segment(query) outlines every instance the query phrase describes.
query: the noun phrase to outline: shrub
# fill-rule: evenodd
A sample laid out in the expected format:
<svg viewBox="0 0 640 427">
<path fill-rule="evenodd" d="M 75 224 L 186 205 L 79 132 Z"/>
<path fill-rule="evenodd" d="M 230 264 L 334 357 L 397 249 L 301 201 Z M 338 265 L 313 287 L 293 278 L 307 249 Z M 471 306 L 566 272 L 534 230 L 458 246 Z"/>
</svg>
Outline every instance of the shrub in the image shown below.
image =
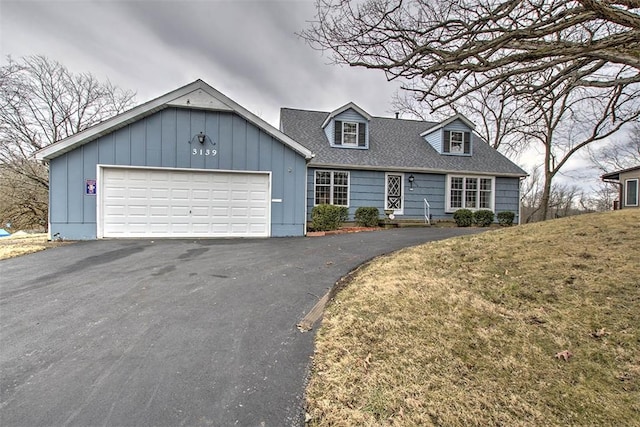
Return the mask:
<svg viewBox="0 0 640 427">
<path fill-rule="evenodd" d="M 493 223 L 494 219 L 494 215 L 493 211 L 489 210 L 478 210 L 473 213 L 473 222 L 477 225 L 483 227 L 488 227 Z"/>
<path fill-rule="evenodd" d="M 473 214 L 471 210 L 465 209 L 459 209 L 454 213 L 453 217 L 458 227 L 468 227 L 472 225 L 473 219 Z"/>
<path fill-rule="evenodd" d="M 347 220 L 348 216 L 348 209 L 347 207 L 323 204 L 313 207 L 311 216 L 312 218 L 312 226 L 315 231 L 324 231 L 335 230 L 339 228 L 343 222 Z"/>
<path fill-rule="evenodd" d="M 502 211 L 504 212 L 499 212 L 497 215 L 498 223 L 502 226 L 512 226 L 515 218 L 515 213 L 510 211 Z"/>
<path fill-rule="evenodd" d="M 374 207 L 358 207 L 355 212 L 355 220 L 358 226 L 369 227 L 377 227 L 379 220 L 379 212 L 378 208 Z"/>
</svg>

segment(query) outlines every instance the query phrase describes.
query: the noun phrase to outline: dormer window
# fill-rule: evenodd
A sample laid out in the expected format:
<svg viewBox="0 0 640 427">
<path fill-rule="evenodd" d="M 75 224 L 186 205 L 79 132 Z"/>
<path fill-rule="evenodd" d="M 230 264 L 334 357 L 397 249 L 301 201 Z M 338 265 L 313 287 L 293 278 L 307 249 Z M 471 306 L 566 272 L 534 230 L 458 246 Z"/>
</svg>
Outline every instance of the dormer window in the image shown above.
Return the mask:
<svg viewBox="0 0 640 427">
<path fill-rule="evenodd" d="M 451 131 L 450 136 L 450 148 L 451 148 L 450 152 L 453 153 L 463 153 L 463 132 L 457 131 Z"/>
<path fill-rule="evenodd" d="M 456 131 L 451 131 L 445 130 L 444 133 L 443 149 L 443 153 L 452 154 L 464 155 L 465 154 L 471 154 L 471 137 L 470 132 Z"/>
<path fill-rule="evenodd" d="M 342 144 L 345 145 L 357 146 L 358 142 L 358 123 L 350 122 L 342 122 Z"/>
<path fill-rule="evenodd" d="M 347 147 L 366 148 L 367 144 L 366 131 L 367 126 L 366 123 L 351 121 L 346 121 L 334 120 L 334 138 L 333 145 Z"/>
</svg>

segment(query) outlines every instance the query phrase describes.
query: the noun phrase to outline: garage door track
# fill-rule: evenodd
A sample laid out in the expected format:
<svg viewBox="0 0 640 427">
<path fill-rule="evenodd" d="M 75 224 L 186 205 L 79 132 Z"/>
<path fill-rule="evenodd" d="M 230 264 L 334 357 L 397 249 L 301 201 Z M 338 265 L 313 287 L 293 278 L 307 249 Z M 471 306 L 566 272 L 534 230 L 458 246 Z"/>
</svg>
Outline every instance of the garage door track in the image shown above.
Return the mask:
<svg viewBox="0 0 640 427">
<path fill-rule="evenodd" d="M 213 425 L 272 426 L 303 424 L 303 392 L 313 349 L 314 332 L 302 333 L 295 326 L 338 279 L 369 258 L 419 243 L 469 233 L 476 230 L 430 228 L 426 229 L 404 229 L 313 238 L 292 238 L 249 240 L 120 240 L 83 242 L 0 262 L 0 426 L 78 425 L 141 426 Z"/>
</svg>

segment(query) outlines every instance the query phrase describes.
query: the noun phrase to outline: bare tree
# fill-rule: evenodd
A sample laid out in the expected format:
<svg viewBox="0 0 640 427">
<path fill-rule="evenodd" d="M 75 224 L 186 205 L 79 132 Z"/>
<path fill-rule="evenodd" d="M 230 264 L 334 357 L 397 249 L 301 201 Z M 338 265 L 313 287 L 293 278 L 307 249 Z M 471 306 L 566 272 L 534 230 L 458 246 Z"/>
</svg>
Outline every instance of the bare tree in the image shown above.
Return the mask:
<svg viewBox="0 0 640 427">
<path fill-rule="evenodd" d="M 627 135 L 622 135 L 617 138 L 618 140 L 611 144 L 596 150 L 589 150 L 590 158 L 596 167 L 605 173 L 626 169 L 640 165 L 640 123 L 635 123 Z"/>
<path fill-rule="evenodd" d="M 540 92 L 527 95 L 530 103 L 528 118 L 520 127 L 523 133 L 532 146 L 537 146 L 543 154 L 543 172 L 544 184 L 541 200 L 541 218 L 548 219 L 549 209 L 553 207 L 551 196 L 553 179 L 574 155 L 591 144 L 599 143 L 618 132 L 625 124 L 637 121 L 640 116 L 640 87 L 634 86 L 601 89 L 587 88 L 575 88 L 568 90 L 561 85 L 552 91 Z M 536 77 L 539 81 L 545 78 L 552 80 L 557 74 L 557 70 L 551 70 Z"/>
<path fill-rule="evenodd" d="M 21 222 L 14 218 L 23 214 L 22 208 L 31 204 L 29 198 L 44 195 L 45 201 L 38 200 L 38 206 L 46 205 L 46 196 L 48 189 L 48 174 L 46 168 L 32 159 L 32 154 L 37 150 L 81 131 L 133 106 L 134 93 L 117 88 L 109 82 L 102 83 L 89 73 L 74 74 L 61 64 L 42 56 L 29 56 L 16 61 L 8 57 L 4 66 L 0 67 L 0 164 L 4 170 L 3 177 L 12 177 L 4 182 L 1 205 L 5 212 L 11 212 L 13 223 Z M 35 219 L 33 225 L 46 224 L 47 211 L 39 209 L 39 218 Z M 13 186 L 12 191 L 6 191 L 7 181 Z"/>
<path fill-rule="evenodd" d="M 21 174 L 17 173 L 12 169 L 0 164 L 0 228 L 8 228 L 16 230 L 25 229 L 46 229 L 48 206 L 47 189 L 39 183 Z M 43 164 L 32 163 L 33 173 L 39 173 L 42 180 L 46 180 L 48 170 Z"/>
<path fill-rule="evenodd" d="M 493 90 L 505 83 L 514 85 L 514 93 L 527 93 L 552 90 L 556 85 L 611 88 L 640 82 L 640 0 L 526 0 L 370 0 L 359 2 L 344 0 L 316 0 L 317 20 L 302 34 L 314 47 L 330 50 L 337 63 L 383 70 L 389 80 L 398 78 L 420 81 L 407 89 L 417 92 L 424 100 L 437 91 L 440 106 L 453 103 L 483 87 Z M 563 72 L 556 75 L 552 82 L 544 81 L 539 85 L 527 78 L 552 67 L 561 67 Z"/>
<path fill-rule="evenodd" d="M 614 134 L 627 123 L 637 120 L 640 110 L 638 99 L 640 82 L 640 0 L 581 0 L 571 1 L 549 0 L 440 0 L 368 0 L 361 2 L 342 0 L 316 0 L 317 20 L 302 34 L 313 47 L 330 50 L 336 63 L 383 70 L 389 80 L 399 79 L 410 95 L 409 109 L 418 110 L 412 102 L 423 103 L 433 111 L 444 109 L 466 109 L 481 126 L 480 133 L 495 147 L 514 147 L 516 152 L 532 148 L 542 154 L 542 189 L 538 208 L 543 219 L 548 218 L 554 208 L 552 199 L 553 179 L 577 152 Z"/>
<path fill-rule="evenodd" d="M 431 111 L 426 103 L 421 102 L 411 93 L 396 94 L 393 101 L 393 109 L 427 121 L 431 116 L 437 120 L 441 120 L 455 113 L 461 113 L 471 120 L 476 124 L 476 131 L 482 139 L 495 149 L 499 150 L 507 156 L 516 157 L 525 145 L 525 141 L 519 127 L 524 121 L 527 107 L 520 98 L 503 96 L 509 90 L 506 84 L 494 91 L 483 88 L 462 98 L 457 102 L 437 111 Z"/>
</svg>

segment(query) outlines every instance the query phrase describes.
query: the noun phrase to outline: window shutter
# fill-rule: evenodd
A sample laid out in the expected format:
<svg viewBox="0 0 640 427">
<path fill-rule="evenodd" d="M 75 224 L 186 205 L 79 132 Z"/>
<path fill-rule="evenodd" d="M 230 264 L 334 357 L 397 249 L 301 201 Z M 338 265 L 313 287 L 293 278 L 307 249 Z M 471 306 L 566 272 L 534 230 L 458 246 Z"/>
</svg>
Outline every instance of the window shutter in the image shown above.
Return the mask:
<svg viewBox="0 0 640 427">
<path fill-rule="evenodd" d="M 443 150 L 444 153 L 449 153 L 450 151 L 450 131 L 444 131 Z"/>
<path fill-rule="evenodd" d="M 342 143 L 342 122 L 340 121 L 335 120 L 334 123 L 334 144 L 337 145 L 341 145 Z"/>
<path fill-rule="evenodd" d="M 464 153 L 466 154 L 470 154 L 471 142 L 471 136 L 470 132 L 464 132 Z"/>
<path fill-rule="evenodd" d="M 358 130 L 359 128 L 358 142 L 358 146 L 361 147 L 365 147 L 366 145 L 366 123 L 359 123 Z"/>
</svg>

